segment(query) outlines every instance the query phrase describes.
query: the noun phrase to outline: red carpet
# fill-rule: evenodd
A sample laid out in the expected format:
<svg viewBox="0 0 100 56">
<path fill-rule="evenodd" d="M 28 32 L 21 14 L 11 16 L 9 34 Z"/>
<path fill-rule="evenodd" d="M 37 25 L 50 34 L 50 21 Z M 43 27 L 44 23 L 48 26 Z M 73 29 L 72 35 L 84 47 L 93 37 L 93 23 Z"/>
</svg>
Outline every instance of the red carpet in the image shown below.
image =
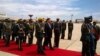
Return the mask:
<svg viewBox="0 0 100 56">
<path fill-rule="evenodd" d="M 9 47 L 5 47 L 4 45 L 4 41 L 2 40 L 0 40 L 0 51 L 8 52 L 11 53 L 22 56 L 44 56 L 42 55 L 38 55 L 36 51 L 37 47 L 36 49 L 36 45 L 28 46 L 28 45 L 24 43 L 23 46 L 23 51 L 18 51 L 18 46 L 14 43 L 16 42 L 11 42 Z M 51 50 L 47 49 L 45 50 L 46 56 L 81 56 L 81 53 L 79 52 L 72 51 L 60 49 Z"/>
</svg>

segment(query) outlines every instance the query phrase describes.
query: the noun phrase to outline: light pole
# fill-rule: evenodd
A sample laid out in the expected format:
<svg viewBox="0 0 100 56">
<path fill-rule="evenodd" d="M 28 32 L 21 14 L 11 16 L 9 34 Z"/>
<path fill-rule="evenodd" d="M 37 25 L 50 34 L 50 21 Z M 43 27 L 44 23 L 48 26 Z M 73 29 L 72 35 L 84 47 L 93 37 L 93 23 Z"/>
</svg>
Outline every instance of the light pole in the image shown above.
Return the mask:
<svg viewBox="0 0 100 56">
<path fill-rule="evenodd" d="M 71 14 L 71 20 L 73 20 L 73 14 Z"/>
</svg>

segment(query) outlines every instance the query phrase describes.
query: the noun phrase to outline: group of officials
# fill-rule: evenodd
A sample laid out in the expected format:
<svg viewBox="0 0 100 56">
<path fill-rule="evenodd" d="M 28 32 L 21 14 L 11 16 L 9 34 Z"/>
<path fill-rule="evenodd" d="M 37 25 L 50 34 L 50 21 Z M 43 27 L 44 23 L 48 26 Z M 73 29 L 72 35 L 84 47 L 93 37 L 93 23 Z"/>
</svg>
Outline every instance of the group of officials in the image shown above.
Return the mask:
<svg viewBox="0 0 100 56">
<path fill-rule="evenodd" d="M 95 56 L 96 52 L 97 41 L 99 40 L 100 36 L 100 28 L 97 24 L 96 26 L 96 22 L 93 22 L 92 24 L 92 19 L 93 21 L 92 16 L 88 16 L 90 17 L 85 17 L 84 19 L 84 23 L 82 25 L 81 29 L 82 37 L 81 35 L 82 47 L 82 56 Z"/>
<path fill-rule="evenodd" d="M 29 21 L 20 19 L 16 22 L 17 21 L 12 21 L 12 23 L 10 19 L 6 19 L 0 22 L 0 35 L 0 39 L 4 39 L 5 43 L 5 45 L 7 48 L 10 44 L 10 38 L 12 41 L 16 41 L 16 43 L 18 46 L 18 50 L 23 50 L 22 45 L 23 42 L 26 43 L 26 39 L 28 38 L 28 45 L 31 46 L 33 42 L 34 36 L 34 34 L 37 40 L 36 45 L 37 43 L 37 52 L 38 54 L 42 54 L 45 55 L 44 50 L 45 50 L 47 46 L 48 47 L 52 50 L 54 50 L 54 48 L 58 48 L 59 46 L 60 36 L 62 40 L 63 39 L 65 38 L 66 22 L 65 20 L 61 21 L 60 20 L 58 17 L 55 22 L 51 21 L 51 19 L 49 18 L 47 18 L 46 21 L 43 21 L 43 19 L 38 19 L 37 21 L 33 21 L 32 19 L 27 20 Z M 94 56 L 96 52 L 96 47 L 98 39 L 99 41 L 100 35 L 100 27 L 96 25 L 96 21 L 95 23 L 94 21 L 92 25 L 91 21 L 92 23 L 92 16 L 88 17 L 85 17 L 84 19 L 84 23 L 82 25 L 81 29 L 82 37 L 81 35 L 82 47 L 82 56 Z M 68 40 L 71 40 L 73 28 L 73 24 L 71 20 L 68 23 Z M 51 37 L 52 39 L 53 32 L 54 34 L 54 44 L 52 47 Z M 2 35 L 3 38 L 1 38 Z M 44 38 L 44 43 L 43 41 Z"/>
<path fill-rule="evenodd" d="M 15 41 L 18 46 L 18 50 L 21 50 L 19 51 L 23 50 L 22 45 L 22 43 L 26 43 L 26 39 L 28 38 L 28 45 L 31 46 L 33 42 L 34 36 L 35 36 L 37 40 L 36 45 L 37 43 L 37 52 L 40 54 L 45 54 L 44 51 L 46 48 L 45 48 L 46 46 L 50 48 L 52 50 L 54 50 L 54 48 L 58 48 L 59 47 L 60 35 L 62 40 L 63 39 L 65 38 L 66 22 L 65 20 L 61 21 L 60 20 L 58 17 L 57 20 L 54 22 L 53 20 L 52 22 L 50 18 L 45 19 L 47 20 L 45 21 L 42 19 L 41 18 L 36 21 L 31 20 L 33 19 L 25 20 L 20 19 L 17 21 L 11 21 L 9 18 L 7 19 L 0 21 L 0 39 L 3 39 L 5 43 L 5 46 L 8 47 L 9 47 L 10 43 L 10 39 L 11 41 Z M 67 28 L 71 28 L 68 34 L 69 36 L 69 38 L 67 39 L 71 40 L 72 31 L 73 27 L 73 24 L 71 20 L 69 23 L 69 27 Z M 51 40 L 53 32 L 54 34 L 54 45 L 52 46 Z M 43 41 L 44 38 L 44 43 Z M 43 42 L 43 46 L 42 44 Z"/>
</svg>

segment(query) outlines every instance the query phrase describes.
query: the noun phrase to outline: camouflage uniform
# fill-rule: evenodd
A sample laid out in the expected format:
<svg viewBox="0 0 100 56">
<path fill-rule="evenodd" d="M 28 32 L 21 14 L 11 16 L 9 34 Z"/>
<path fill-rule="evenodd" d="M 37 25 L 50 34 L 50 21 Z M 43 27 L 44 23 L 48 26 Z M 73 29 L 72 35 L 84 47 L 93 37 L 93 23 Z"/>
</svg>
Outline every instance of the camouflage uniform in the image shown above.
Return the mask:
<svg viewBox="0 0 100 56">
<path fill-rule="evenodd" d="M 42 46 L 42 42 L 44 35 L 43 33 L 44 29 L 44 24 L 43 23 L 39 21 L 40 22 L 37 22 L 35 26 L 35 31 L 36 29 L 35 35 L 37 39 L 37 50 L 38 54 L 44 54 L 43 47 Z"/>
<path fill-rule="evenodd" d="M 9 46 L 10 42 L 10 38 L 12 31 L 11 32 L 12 25 L 9 19 L 6 19 L 4 25 L 4 34 L 5 44 L 6 42 L 5 46 Z"/>
</svg>

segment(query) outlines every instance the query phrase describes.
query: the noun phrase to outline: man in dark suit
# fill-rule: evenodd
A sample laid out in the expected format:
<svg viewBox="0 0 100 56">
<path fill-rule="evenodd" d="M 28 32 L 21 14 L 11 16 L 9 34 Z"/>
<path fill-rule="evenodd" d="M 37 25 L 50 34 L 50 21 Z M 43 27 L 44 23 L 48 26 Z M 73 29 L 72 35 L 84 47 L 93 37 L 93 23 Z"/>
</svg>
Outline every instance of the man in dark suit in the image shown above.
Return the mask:
<svg viewBox="0 0 100 56">
<path fill-rule="evenodd" d="M 68 24 L 68 40 L 71 40 L 72 37 L 73 25 L 72 21 L 70 20 Z"/>
<path fill-rule="evenodd" d="M 57 20 L 54 24 L 54 37 L 55 35 L 54 40 L 54 47 L 58 48 L 59 47 L 59 43 L 61 31 L 61 23 L 59 22 L 59 18 L 57 18 Z"/>
<path fill-rule="evenodd" d="M 52 35 L 52 30 L 53 28 L 50 18 L 47 18 L 45 25 L 45 30 L 44 28 L 45 34 L 45 38 L 43 46 L 44 50 L 46 45 L 47 47 L 49 44 L 50 49 L 54 49 L 52 47 L 51 41 Z"/>
<path fill-rule="evenodd" d="M 66 23 L 64 19 L 61 25 L 63 27 L 61 28 L 62 32 L 61 40 L 62 38 L 63 40 L 65 36 L 66 24 Z"/>
</svg>

